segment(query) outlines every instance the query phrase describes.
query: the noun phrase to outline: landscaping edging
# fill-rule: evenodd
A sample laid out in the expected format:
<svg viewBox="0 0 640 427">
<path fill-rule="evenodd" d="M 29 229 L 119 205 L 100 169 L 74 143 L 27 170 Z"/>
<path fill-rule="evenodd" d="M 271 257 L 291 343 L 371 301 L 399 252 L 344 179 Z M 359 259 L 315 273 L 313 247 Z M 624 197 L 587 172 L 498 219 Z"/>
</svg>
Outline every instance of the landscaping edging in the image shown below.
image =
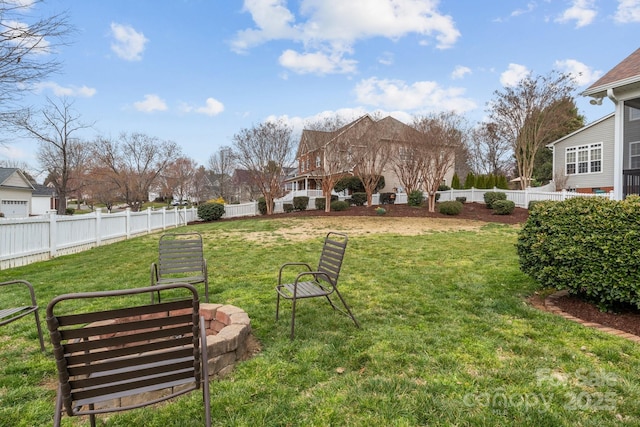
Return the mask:
<svg viewBox="0 0 640 427">
<path fill-rule="evenodd" d="M 562 290 L 550 295 L 544 299 L 544 306 L 546 310 L 567 319 L 583 325 L 583 326 L 595 328 L 603 332 L 625 338 L 637 343 L 640 343 L 640 337 L 636 335 L 623 331 L 600 324 L 599 323 L 586 321 L 565 312 L 554 303 L 560 298 L 568 294 L 568 290 Z"/>
</svg>

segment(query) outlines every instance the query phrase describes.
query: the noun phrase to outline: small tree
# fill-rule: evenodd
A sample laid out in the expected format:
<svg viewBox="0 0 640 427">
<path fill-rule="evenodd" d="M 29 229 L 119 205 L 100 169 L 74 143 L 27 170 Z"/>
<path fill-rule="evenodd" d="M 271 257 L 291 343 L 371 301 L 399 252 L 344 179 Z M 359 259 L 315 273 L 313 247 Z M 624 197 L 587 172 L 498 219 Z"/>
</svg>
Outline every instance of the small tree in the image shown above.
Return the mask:
<svg viewBox="0 0 640 427">
<path fill-rule="evenodd" d="M 254 184 L 259 187 L 265 200 L 266 208 L 266 214 L 271 215 L 273 212 L 274 200 L 281 195 L 282 191 L 281 183 L 284 175 L 284 168 L 290 166 L 293 149 L 292 128 L 280 120 L 278 121 L 268 121 L 242 130 L 233 136 L 233 139 L 237 162 L 248 171 Z"/>
</svg>

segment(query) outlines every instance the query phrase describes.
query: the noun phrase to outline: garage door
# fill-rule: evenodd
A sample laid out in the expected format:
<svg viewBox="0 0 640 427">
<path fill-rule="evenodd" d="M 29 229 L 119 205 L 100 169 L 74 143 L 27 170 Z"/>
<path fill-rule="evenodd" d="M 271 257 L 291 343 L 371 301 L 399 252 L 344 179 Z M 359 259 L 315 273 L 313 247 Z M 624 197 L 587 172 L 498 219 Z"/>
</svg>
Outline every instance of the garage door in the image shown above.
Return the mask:
<svg viewBox="0 0 640 427">
<path fill-rule="evenodd" d="M 22 201 L 2 200 L 0 207 L 0 211 L 4 213 L 4 218 L 23 218 L 29 216 L 28 209 L 28 201 Z"/>
</svg>

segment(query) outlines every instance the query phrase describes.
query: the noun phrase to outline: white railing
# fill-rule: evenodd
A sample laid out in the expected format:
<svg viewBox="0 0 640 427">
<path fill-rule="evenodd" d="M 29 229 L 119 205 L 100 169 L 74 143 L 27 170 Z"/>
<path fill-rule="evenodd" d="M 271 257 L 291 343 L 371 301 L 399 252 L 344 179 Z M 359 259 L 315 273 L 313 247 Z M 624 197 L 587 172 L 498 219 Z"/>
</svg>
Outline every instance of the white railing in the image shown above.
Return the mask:
<svg viewBox="0 0 640 427">
<path fill-rule="evenodd" d="M 439 201 L 450 201 L 460 197 L 466 198 L 466 202 L 484 203 L 484 194 L 487 192 L 501 192 L 506 194 L 508 200 L 513 201 L 517 207 L 528 208 L 530 201 L 537 201 L 546 200 L 561 201 L 576 197 L 603 197 L 613 199 L 613 192 L 597 194 L 595 193 L 583 193 L 564 191 L 557 192 L 543 191 L 538 191 L 534 188 L 528 188 L 524 190 L 504 190 L 495 188 L 493 189 L 475 189 L 470 189 L 441 191 Z M 398 204 L 399 195 L 395 199 Z"/>
<path fill-rule="evenodd" d="M 36 217 L 0 220 L 0 270 L 23 265 L 61 255 L 73 253 L 154 231 L 185 225 L 189 222 L 197 220 L 197 210 L 193 208 L 184 208 L 180 209 L 176 208 L 156 210 L 149 209 L 141 212 L 132 212 L 128 209 L 122 212 L 105 214 L 98 210 L 89 214 L 66 216 L 59 216 L 53 213 Z"/>
</svg>

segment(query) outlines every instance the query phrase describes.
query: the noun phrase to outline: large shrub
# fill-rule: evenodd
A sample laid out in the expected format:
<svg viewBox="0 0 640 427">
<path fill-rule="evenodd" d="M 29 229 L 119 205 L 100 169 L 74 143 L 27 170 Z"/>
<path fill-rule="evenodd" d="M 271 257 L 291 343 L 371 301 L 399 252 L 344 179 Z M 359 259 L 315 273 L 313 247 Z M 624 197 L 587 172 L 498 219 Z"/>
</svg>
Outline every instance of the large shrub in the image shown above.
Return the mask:
<svg viewBox="0 0 640 427">
<path fill-rule="evenodd" d="M 578 197 L 561 202 L 546 202 L 536 203 L 535 208 L 530 211 L 528 219 L 519 233 L 517 247 L 521 269 L 544 287 L 554 287 L 558 289 L 566 289 L 575 294 L 582 294 L 605 309 L 619 303 L 628 303 L 640 308 L 640 220 L 640 204 L 635 196 L 624 201 L 612 201 L 600 198 L 584 198 Z"/>
<path fill-rule="evenodd" d="M 408 205 L 410 206 L 417 207 L 421 206 L 424 200 L 424 196 L 423 191 L 419 190 L 414 190 L 409 193 L 408 198 Z"/>
<path fill-rule="evenodd" d="M 345 201 L 341 201 L 337 200 L 339 201 L 333 201 L 330 206 L 332 211 L 343 211 L 348 209 L 349 207 L 349 203 Z"/>
<path fill-rule="evenodd" d="M 321 210 L 325 210 L 326 203 L 325 197 L 317 197 L 319 198 L 315 198 L 315 205 L 316 209 Z M 339 200 L 338 196 L 336 195 L 331 195 L 331 199 L 330 197 L 331 202 Z"/>
<path fill-rule="evenodd" d="M 458 201 L 445 201 L 438 204 L 438 209 L 440 213 L 448 215 L 459 215 L 463 208 L 463 204 Z"/>
<path fill-rule="evenodd" d="M 379 194 L 379 200 L 380 204 L 394 204 L 395 202 L 396 193 L 390 192 L 384 192 Z"/>
<path fill-rule="evenodd" d="M 287 213 L 293 212 L 294 208 L 294 204 L 288 203 L 283 203 L 283 210 L 286 214 Z"/>
<path fill-rule="evenodd" d="M 225 213 L 224 205 L 219 203 L 205 203 L 198 206 L 197 211 L 198 217 L 205 221 L 212 221 L 220 219 Z"/>
<path fill-rule="evenodd" d="M 493 213 L 499 215 L 508 215 L 514 212 L 515 206 L 515 202 L 508 200 L 496 200 L 492 203 L 493 209 Z"/>
<path fill-rule="evenodd" d="M 351 200 L 351 204 L 358 206 L 363 206 L 367 201 L 367 197 L 366 193 L 358 192 L 357 193 L 353 193 L 350 200 Z M 332 205 L 333 206 L 333 202 Z M 332 208 L 333 211 L 333 207 Z"/>
<path fill-rule="evenodd" d="M 293 198 L 293 207 L 295 210 L 302 211 L 306 210 L 308 206 L 309 201 L 309 197 L 305 196 L 297 196 Z"/>
<path fill-rule="evenodd" d="M 483 197 L 487 208 L 489 209 L 493 209 L 493 203 L 498 200 L 507 200 L 506 193 L 502 192 L 496 192 L 490 191 L 485 193 Z"/>
<path fill-rule="evenodd" d="M 267 212 L 267 208 L 266 201 L 264 197 L 260 197 L 258 200 L 258 208 L 261 215 L 266 215 Z M 273 203 L 272 206 L 272 211 L 273 213 L 273 208 L 275 205 L 275 203 Z"/>
</svg>

